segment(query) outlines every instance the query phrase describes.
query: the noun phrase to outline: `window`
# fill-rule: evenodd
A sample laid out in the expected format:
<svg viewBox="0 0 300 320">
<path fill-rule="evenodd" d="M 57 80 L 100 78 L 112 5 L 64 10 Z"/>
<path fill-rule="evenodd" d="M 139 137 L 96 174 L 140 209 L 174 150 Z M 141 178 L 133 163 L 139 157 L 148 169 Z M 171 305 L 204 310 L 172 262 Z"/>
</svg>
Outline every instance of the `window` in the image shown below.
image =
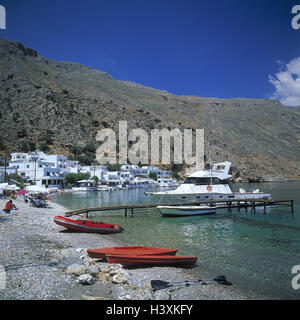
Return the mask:
<svg viewBox="0 0 300 320">
<path fill-rule="evenodd" d="M 190 177 L 185 180 L 184 184 L 188 184 L 203 185 L 213 185 L 222 184 L 226 184 L 229 183 L 225 180 L 220 180 L 220 179 L 215 177 L 211 178 L 207 177 L 200 178 Z"/>
</svg>

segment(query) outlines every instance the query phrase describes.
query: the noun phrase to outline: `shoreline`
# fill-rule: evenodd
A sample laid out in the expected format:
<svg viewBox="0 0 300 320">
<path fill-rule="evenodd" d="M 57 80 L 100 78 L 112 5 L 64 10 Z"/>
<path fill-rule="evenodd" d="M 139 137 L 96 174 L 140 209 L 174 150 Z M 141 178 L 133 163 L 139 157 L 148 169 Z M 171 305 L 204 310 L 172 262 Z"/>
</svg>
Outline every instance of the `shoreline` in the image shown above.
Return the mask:
<svg viewBox="0 0 300 320">
<path fill-rule="evenodd" d="M 125 269 L 118 265 L 111 265 L 101 260 L 92 259 L 87 256 L 86 249 L 91 248 L 118 246 L 127 244 L 111 235 L 70 232 L 54 223 L 53 218 L 57 215 L 62 215 L 69 210 L 49 199 L 49 209 L 32 207 L 20 199 L 13 201 L 19 209 L 19 215 L 8 215 L 0 214 L 0 231 L 3 236 L 0 246 L 0 266 L 4 267 L 6 280 L 4 289 L 0 290 L 0 300 L 138 300 L 233 300 L 256 299 L 258 298 L 244 293 L 234 286 L 228 286 L 216 285 L 208 286 L 172 287 L 154 292 L 150 285 L 150 280 L 177 281 L 183 281 L 189 279 L 197 279 L 193 269 L 169 267 L 153 267 L 130 269 Z M 84 285 L 78 282 L 81 273 L 93 275 L 92 285 Z M 5 200 L 0 200 L 0 208 L 4 208 Z M 81 271 L 72 271 L 76 265 Z"/>
</svg>

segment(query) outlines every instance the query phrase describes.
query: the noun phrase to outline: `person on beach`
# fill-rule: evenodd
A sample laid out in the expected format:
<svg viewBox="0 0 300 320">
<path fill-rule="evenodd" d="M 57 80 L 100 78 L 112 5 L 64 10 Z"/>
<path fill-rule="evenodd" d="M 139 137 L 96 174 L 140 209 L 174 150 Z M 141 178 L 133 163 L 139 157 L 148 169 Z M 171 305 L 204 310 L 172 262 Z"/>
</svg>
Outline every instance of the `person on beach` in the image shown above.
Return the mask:
<svg viewBox="0 0 300 320">
<path fill-rule="evenodd" d="M 10 200 L 6 203 L 5 207 L 4 212 L 9 213 L 12 211 L 10 210 L 16 209 L 17 211 L 18 207 L 17 209 L 15 205 L 14 205 L 12 200 Z"/>
</svg>

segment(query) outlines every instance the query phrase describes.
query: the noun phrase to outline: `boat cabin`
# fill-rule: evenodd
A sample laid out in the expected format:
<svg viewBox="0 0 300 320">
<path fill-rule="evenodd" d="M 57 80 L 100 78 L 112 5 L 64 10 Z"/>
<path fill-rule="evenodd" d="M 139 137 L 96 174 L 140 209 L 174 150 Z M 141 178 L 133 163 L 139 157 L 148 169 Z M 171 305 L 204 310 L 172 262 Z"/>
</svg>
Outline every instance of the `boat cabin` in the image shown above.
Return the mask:
<svg viewBox="0 0 300 320">
<path fill-rule="evenodd" d="M 226 179 L 222 179 L 215 177 L 210 178 L 208 177 L 188 177 L 184 182 L 184 184 L 204 185 L 211 185 L 228 184 L 230 180 Z"/>
</svg>

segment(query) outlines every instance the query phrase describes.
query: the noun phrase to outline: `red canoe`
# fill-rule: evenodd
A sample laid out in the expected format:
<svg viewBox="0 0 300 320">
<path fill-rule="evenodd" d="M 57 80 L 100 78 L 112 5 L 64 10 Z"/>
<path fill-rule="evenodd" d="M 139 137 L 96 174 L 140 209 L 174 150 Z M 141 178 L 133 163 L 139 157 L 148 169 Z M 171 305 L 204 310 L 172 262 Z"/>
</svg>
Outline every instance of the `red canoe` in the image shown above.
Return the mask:
<svg viewBox="0 0 300 320">
<path fill-rule="evenodd" d="M 99 258 L 105 259 L 107 254 L 111 254 L 132 255 L 175 255 L 177 251 L 177 249 L 160 248 L 154 247 L 147 247 L 136 246 L 132 247 L 112 247 L 108 248 L 90 249 L 87 250 L 88 255 L 92 258 Z"/>
<path fill-rule="evenodd" d="M 113 224 L 109 224 L 102 222 L 97 222 L 86 220 L 75 220 L 69 219 L 65 217 L 60 216 L 56 216 L 53 221 L 57 224 L 73 230 L 84 232 L 92 232 L 104 234 L 118 233 L 124 230 L 123 229 L 123 228 L 118 225 Z"/>
<path fill-rule="evenodd" d="M 160 266 L 164 265 L 175 266 L 190 266 L 196 263 L 198 257 L 192 256 L 183 256 L 161 255 L 162 256 L 156 255 L 121 255 L 107 254 L 106 256 L 109 263 L 115 263 L 120 264 L 127 267 L 130 266 Z"/>
</svg>

